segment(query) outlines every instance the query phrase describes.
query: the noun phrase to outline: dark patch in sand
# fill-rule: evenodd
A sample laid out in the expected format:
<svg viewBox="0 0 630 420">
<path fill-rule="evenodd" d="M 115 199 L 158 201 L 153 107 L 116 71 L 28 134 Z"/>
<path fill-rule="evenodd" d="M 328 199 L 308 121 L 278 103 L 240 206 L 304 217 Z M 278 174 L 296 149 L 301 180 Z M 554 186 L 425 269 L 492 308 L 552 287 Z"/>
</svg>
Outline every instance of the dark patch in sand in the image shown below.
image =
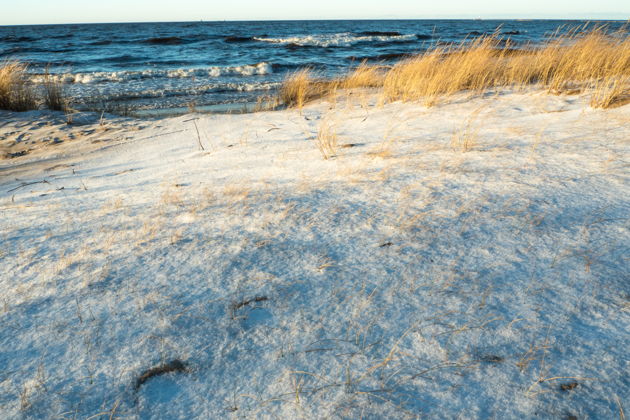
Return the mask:
<svg viewBox="0 0 630 420">
<path fill-rule="evenodd" d="M 236 302 L 232 304 L 232 310 L 235 311 L 245 306 L 249 305 L 253 303 L 257 303 L 267 301 L 270 299 L 266 296 L 259 296 L 253 298 L 244 300 L 239 302 Z"/>
<path fill-rule="evenodd" d="M 579 385 L 578 382 L 572 381 L 574 382 L 570 382 L 566 383 L 560 385 L 560 390 L 565 391 L 565 392 L 570 391 L 574 389 Z"/>
<path fill-rule="evenodd" d="M 174 359 L 166 363 L 149 369 L 143 372 L 137 379 L 135 383 L 135 389 L 137 390 L 146 382 L 150 379 L 154 377 L 163 375 L 168 373 L 177 372 L 187 372 L 187 368 L 185 363 L 178 359 Z"/>
<path fill-rule="evenodd" d="M 480 358 L 481 361 L 489 363 L 500 363 L 504 361 L 504 358 L 500 356 L 496 355 L 485 355 Z"/>
</svg>

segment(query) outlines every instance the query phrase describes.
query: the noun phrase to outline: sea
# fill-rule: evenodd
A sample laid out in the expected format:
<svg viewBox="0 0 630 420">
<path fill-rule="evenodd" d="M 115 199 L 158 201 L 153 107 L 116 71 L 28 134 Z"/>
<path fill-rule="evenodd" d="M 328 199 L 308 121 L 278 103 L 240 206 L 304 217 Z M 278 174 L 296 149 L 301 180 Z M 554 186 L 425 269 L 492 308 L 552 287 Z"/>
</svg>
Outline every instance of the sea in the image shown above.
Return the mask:
<svg viewBox="0 0 630 420">
<path fill-rule="evenodd" d="M 0 61 L 19 60 L 26 62 L 31 82 L 40 87 L 46 74 L 62 83 L 67 96 L 72 99 L 72 107 L 79 110 L 107 110 L 123 109 L 139 115 L 164 115 L 184 113 L 192 109 L 202 112 L 235 112 L 251 110 L 260 98 L 273 97 L 284 78 L 293 71 L 308 67 L 321 77 L 334 77 L 344 74 L 362 62 L 379 63 L 388 66 L 406 58 L 443 44 L 466 42 L 484 34 L 495 34 L 516 48 L 542 44 L 559 31 L 584 30 L 603 25 L 612 31 L 622 28 L 626 22 L 620 21 L 599 22 L 546 20 L 332 20 L 326 21 L 262 21 L 80 24 L 23 26 L 0 26 Z"/>
</svg>

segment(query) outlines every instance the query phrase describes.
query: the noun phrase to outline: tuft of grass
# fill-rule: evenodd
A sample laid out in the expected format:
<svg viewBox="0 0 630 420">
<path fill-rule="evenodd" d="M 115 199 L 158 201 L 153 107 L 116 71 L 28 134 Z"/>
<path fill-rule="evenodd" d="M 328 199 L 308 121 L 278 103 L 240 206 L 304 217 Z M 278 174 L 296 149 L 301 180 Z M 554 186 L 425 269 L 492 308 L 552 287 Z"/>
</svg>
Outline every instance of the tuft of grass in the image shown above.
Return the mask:
<svg viewBox="0 0 630 420">
<path fill-rule="evenodd" d="M 37 108 L 37 102 L 33 91 L 31 87 L 28 83 L 26 74 L 27 68 L 25 64 L 15 61 L 9 61 L 4 63 L 0 64 L 0 109 L 20 112 L 25 111 L 32 110 Z"/>
<path fill-rule="evenodd" d="M 456 151 L 467 152 L 472 150 L 477 145 L 478 133 L 481 127 L 477 124 L 476 126 L 475 123 L 484 107 L 481 107 L 474 111 L 466 120 L 461 130 L 454 132 L 451 138 L 451 147 Z"/>
<path fill-rule="evenodd" d="M 359 66 L 354 69 L 344 78 L 340 80 L 339 87 L 343 89 L 370 88 L 375 88 L 382 87 L 385 79 L 386 71 L 385 67 L 369 65 L 365 62 L 362 62 Z"/>
<path fill-rule="evenodd" d="M 336 124 L 327 117 L 324 117 L 319 126 L 315 141 L 324 159 L 328 160 L 336 155 L 336 151 L 338 146 L 338 138 Z"/>
<path fill-rule="evenodd" d="M 305 103 L 317 99 L 328 96 L 334 98 L 338 90 L 347 90 L 363 88 L 377 88 L 382 86 L 385 76 L 384 68 L 380 66 L 370 66 L 364 62 L 354 69 L 350 71 L 348 75 L 342 78 L 330 80 L 326 80 L 319 78 L 309 69 L 303 69 L 289 75 L 283 83 L 280 89 L 277 101 L 287 106 L 301 109 Z"/>
<path fill-rule="evenodd" d="M 313 78 L 312 73 L 310 69 L 302 69 L 288 76 L 281 87 L 279 93 L 279 98 L 281 102 L 290 107 L 295 107 L 301 109 L 308 99 L 309 100 L 314 99 Z"/>
<path fill-rule="evenodd" d="M 630 76 L 611 77 L 606 77 L 596 82 L 591 98 L 590 105 L 594 108 L 612 108 L 625 105 L 630 103 Z"/>
<path fill-rule="evenodd" d="M 44 103 L 48 109 L 58 111 L 68 111 L 68 106 L 66 96 L 64 92 L 62 83 L 52 77 L 47 70 L 44 79 Z"/>
</svg>

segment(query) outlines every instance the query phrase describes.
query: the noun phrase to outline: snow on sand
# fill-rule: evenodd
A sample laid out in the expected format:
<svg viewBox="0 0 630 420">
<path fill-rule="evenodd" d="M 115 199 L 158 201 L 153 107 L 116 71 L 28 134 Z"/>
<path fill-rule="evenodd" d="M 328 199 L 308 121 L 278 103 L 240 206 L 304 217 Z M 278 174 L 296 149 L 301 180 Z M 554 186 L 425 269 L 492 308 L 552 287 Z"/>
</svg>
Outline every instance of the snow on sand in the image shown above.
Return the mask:
<svg viewBox="0 0 630 420">
<path fill-rule="evenodd" d="M 0 113 L 0 141 L 7 157 L 0 163 L 0 417 L 5 418 L 469 418 L 618 418 L 630 409 L 629 166 L 630 106 L 607 110 L 591 109 L 586 99 L 529 92 L 465 99 L 427 109 L 415 104 L 368 105 L 318 103 L 304 109 L 244 115 L 199 115 L 152 121 L 113 119 L 68 125 L 56 115 Z M 318 138 L 337 143 L 336 156 L 324 160 L 316 144 Z M 44 129 L 66 141 L 40 142 Z M 29 147 L 14 140 L 30 131 Z"/>
</svg>

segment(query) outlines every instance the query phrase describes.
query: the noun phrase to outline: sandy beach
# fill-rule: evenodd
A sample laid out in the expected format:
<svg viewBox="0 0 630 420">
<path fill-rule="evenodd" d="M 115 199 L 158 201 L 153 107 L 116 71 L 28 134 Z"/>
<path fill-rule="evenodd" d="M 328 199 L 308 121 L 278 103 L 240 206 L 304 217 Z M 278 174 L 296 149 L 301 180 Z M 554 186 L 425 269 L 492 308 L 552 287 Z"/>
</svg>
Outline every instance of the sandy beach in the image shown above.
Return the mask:
<svg viewBox="0 0 630 420">
<path fill-rule="evenodd" d="M 630 395 L 628 376 L 629 319 L 630 105 L 601 109 L 591 108 L 588 95 L 553 95 L 534 88 L 515 91 L 500 89 L 472 97 L 464 92 L 430 108 L 416 102 L 383 104 L 369 91 L 344 92 L 334 104 L 324 99 L 297 109 L 236 115 L 189 114 L 175 118 L 142 120 L 95 113 L 66 114 L 52 111 L 0 112 L 0 337 L 0 351 L 8 365 L 0 374 L 0 416 L 4 418 L 538 418 L 624 418 Z"/>
</svg>

